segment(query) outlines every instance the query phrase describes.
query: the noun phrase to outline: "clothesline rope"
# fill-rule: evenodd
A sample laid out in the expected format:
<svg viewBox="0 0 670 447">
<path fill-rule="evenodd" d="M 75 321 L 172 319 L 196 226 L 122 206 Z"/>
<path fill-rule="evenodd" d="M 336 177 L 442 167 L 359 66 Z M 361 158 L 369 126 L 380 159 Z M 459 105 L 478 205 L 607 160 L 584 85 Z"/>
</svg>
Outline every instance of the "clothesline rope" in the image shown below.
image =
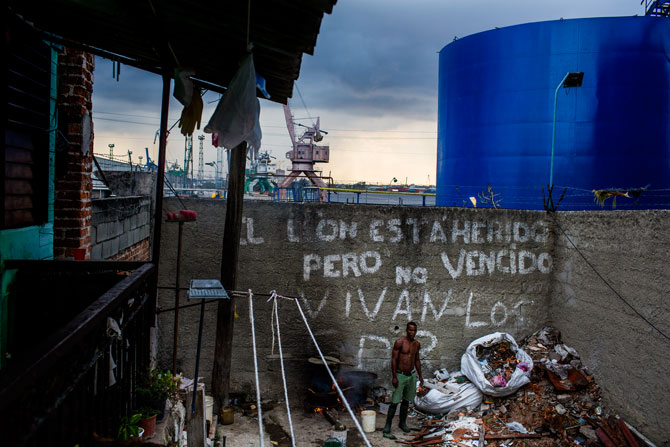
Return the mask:
<svg viewBox="0 0 670 447">
<path fill-rule="evenodd" d="M 276 292 L 272 291 L 273 301 L 273 313 L 275 318 L 277 334 L 277 340 L 279 352 L 281 369 L 287 413 L 288 420 L 290 431 L 292 446 L 296 447 L 294 431 L 293 427 L 286 381 L 282 346 L 281 341 L 280 326 L 278 314 L 278 305 Z"/>
<path fill-rule="evenodd" d="M 355 424 L 367 447 L 372 447 L 356 416 L 352 410 L 339 385 L 332 373 L 311 329 L 304 313 L 297 298 L 294 298 L 299 311 L 309 333 L 321 359 L 335 387 L 342 402 L 345 406 Z"/>
<path fill-rule="evenodd" d="M 256 388 L 257 404 L 259 428 L 260 447 L 264 447 L 264 438 L 263 431 L 264 433 L 262 418 L 261 397 L 259 381 L 259 377 L 256 342 L 253 303 L 253 294 L 251 289 L 248 290 L 249 302 L 249 312 L 252 338 L 253 354 Z"/>
<path fill-rule="evenodd" d="M 282 296 L 273 291 L 269 294 L 270 298 L 267 301 L 273 300 L 273 305 L 272 314 L 275 320 L 272 322 L 273 342 L 273 352 L 274 350 L 274 330 L 276 326 L 282 376 L 287 412 L 291 435 L 292 446 L 295 447 L 295 439 L 291 415 L 287 389 L 279 324 L 277 298 L 290 300 L 294 300 L 301 316 L 310 336 L 338 394 L 364 441 L 367 447 L 372 447 L 356 416 L 351 408 L 338 383 L 331 371 L 325 358 L 318 344 L 305 315 L 302 309 L 298 298 Z M 253 305 L 253 294 L 251 289 L 248 290 L 249 304 L 249 312 L 252 336 L 252 341 L 256 387 L 260 446 L 263 447 L 264 443 L 261 402 L 255 331 L 255 327 Z"/>
<path fill-rule="evenodd" d="M 293 301 L 293 297 L 289 298 L 279 295 L 273 290 L 269 295 L 263 294 L 254 294 L 257 296 L 270 296 L 265 302 L 269 302 L 278 298 L 287 300 L 288 301 Z M 272 339 L 271 349 L 271 353 L 274 357 L 275 339 L 276 341 L 275 331 L 275 327 L 274 323 L 271 325 Z M 272 309 L 271 320 L 274 322 L 275 317 L 275 313 L 279 310 L 273 305 Z"/>
</svg>

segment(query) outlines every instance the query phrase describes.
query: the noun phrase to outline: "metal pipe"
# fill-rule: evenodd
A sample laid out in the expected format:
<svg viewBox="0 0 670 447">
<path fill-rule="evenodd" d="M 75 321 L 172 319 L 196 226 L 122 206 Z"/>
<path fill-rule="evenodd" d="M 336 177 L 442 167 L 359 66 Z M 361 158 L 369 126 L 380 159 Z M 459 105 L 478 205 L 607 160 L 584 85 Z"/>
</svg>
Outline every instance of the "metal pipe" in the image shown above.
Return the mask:
<svg viewBox="0 0 670 447">
<path fill-rule="evenodd" d="M 174 290 L 175 292 L 175 311 L 173 333 L 173 355 L 172 370 L 175 375 L 177 371 L 177 362 L 179 323 L 179 299 L 180 289 L 181 263 L 182 240 L 183 228 L 183 222 L 178 222 L 178 237 L 177 258 L 175 286 Z"/>
<path fill-rule="evenodd" d="M 563 85 L 570 73 L 571 72 L 567 72 L 556 88 L 555 93 L 553 116 L 552 142 L 551 153 L 550 176 L 549 183 L 549 188 L 553 188 L 553 173 L 554 161 L 555 141 L 556 131 L 557 109 L 557 99 L 558 93 L 560 89 Z"/>
</svg>

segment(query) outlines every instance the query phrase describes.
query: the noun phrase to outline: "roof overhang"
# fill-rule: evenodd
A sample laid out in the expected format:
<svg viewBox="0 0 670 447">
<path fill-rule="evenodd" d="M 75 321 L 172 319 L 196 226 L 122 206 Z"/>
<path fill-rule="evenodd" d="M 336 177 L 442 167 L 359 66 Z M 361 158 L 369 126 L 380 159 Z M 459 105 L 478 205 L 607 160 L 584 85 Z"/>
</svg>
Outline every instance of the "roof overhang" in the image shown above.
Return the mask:
<svg viewBox="0 0 670 447">
<path fill-rule="evenodd" d="M 217 1 L 193 0 L 140 0 L 132 2 L 125 0 L 9 0 L 9 14 L 18 17 L 43 33 L 49 40 L 105 57 L 148 71 L 172 76 L 175 68 L 191 68 L 196 71 L 195 80 L 201 82 L 205 88 L 220 92 L 225 90 L 247 52 L 248 42 L 252 43 L 256 71 L 265 78 L 272 102 L 284 103 L 292 96 L 293 84 L 299 75 L 303 53 L 313 54 L 323 15 L 331 12 L 336 0 L 239 0 Z"/>
</svg>

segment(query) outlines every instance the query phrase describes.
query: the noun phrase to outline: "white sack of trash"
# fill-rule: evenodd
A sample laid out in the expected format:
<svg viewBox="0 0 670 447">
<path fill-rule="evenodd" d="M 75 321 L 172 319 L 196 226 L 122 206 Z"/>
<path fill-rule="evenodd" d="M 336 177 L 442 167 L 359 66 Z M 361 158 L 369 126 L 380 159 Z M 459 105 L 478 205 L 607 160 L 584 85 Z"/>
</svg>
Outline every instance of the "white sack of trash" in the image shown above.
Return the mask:
<svg viewBox="0 0 670 447">
<path fill-rule="evenodd" d="M 520 388 L 530 382 L 530 377 L 533 366 L 533 362 L 531 358 L 527 353 L 520 349 L 514 339 L 510 334 L 502 332 L 497 332 L 479 338 L 470 343 L 461 359 L 461 370 L 465 376 L 485 394 L 497 397 L 501 397 L 510 395 L 514 393 Z M 519 363 L 509 379 L 505 381 L 505 386 L 494 386 L 486 377 L 482 368 L 482 364 L 476 354 L 478 345 L 487 348 L 502 342 L 509 342 L 511 350 Z"/>
<path fill-rule="evenodd" d="M 483 398 L 482 392 L 473 384 L 469 382 L 458 383 L 457 377 L 463 376 L 460 371 L 450 374 L 444 370 L 440 370 L 435 372 L 436 379 L 428 379 L 424 380 L 424 387 L 429 389 L 428 393 L 423 396 L 416 395 L 414 403 L 416 408 L 426 413 L 437 414 L 447 413 L 453 410 L 464 408 L 470 409 L 478 407 L 481 403 Z M 446 382 L 441 381 L 446 379 Z"/>
</svg>

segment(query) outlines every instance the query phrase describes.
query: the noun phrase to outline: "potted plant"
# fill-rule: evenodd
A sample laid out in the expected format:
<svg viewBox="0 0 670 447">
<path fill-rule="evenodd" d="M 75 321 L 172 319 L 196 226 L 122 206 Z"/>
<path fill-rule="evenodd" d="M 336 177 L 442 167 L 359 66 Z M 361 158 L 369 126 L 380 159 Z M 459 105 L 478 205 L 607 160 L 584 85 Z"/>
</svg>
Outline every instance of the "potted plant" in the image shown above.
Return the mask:
<svg viewBox="0 0 670 447">
<path fill-rule="evenodd" d="M 140 418 L 138 422 L 138 426 L 144 430 L 144 437 L 149 438 L 154 436 L 156 427 L 157 417 L 159 410 L 148 407 L 143 407 L 137 412 L 140 414 Z"/>
<path fill-rule="evenodd" d="M 175 400 L 179 389 L 180 379 L 178 376 L 174 376 L 170 371 L 163 371 L 155 369 L 148 372 L 141 380 L 136 389 L 137 404 L 139 408 L 148 408 L 156 411 L 158 423 L 164 418 L 166 399 Z"/>
<path fill-rule="evenodd" d="M 121 440 L 127 440 L 132 437 L 141 438 L 142 434 L 144 431 L 138 424 L 141 418 L 141 413 L 135 413 L 128 416 L 122 417 L 117 434 L 117 438 Z"/>
</svg>

